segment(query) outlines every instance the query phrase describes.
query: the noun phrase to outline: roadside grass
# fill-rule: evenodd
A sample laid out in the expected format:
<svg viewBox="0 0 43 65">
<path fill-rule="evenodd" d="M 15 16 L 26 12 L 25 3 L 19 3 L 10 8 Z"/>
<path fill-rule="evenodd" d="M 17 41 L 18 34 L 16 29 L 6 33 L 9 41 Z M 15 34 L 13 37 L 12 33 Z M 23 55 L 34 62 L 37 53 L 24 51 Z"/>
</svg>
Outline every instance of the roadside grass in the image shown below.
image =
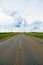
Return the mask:
<svg viewBox="0 0 43 65">
<path fill-rule="evenodd" d="M 20 33 L 14 32 L 16 33 L 10 32 L 8 33 L 0 33 L 0 41 L 4 39 L 6 39 L 14 36 Z"/>
<path fill-rule="evenodd" d="M 29 32 L 28 34 L 28 32 L 24 34 L 31 36 L 38 38 L 43 39 L 43 32 Z"/>
</svg>

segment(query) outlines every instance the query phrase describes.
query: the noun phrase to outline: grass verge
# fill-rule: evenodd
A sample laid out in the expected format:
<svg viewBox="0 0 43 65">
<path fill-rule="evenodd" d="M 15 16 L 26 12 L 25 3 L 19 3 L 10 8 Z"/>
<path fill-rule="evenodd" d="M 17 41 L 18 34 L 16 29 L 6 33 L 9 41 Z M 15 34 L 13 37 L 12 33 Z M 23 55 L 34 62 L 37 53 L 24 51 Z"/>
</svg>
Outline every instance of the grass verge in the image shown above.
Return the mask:
<svg viewBox="0 0 43 65">
<path fill-rule="evenodd" d="M 29 33 L 24 33 L 27 35 L 32 36 L 38 38 L 43 39 L 43 32 L 31 32 Z"/>
<path fill-rule="evenodd" d="M 10 32 L 8 33 L 0 33 L 0 42 L 3 40 L 10 38 L 20 33 L 14 32 L 16 33 Z"/>
</svg>

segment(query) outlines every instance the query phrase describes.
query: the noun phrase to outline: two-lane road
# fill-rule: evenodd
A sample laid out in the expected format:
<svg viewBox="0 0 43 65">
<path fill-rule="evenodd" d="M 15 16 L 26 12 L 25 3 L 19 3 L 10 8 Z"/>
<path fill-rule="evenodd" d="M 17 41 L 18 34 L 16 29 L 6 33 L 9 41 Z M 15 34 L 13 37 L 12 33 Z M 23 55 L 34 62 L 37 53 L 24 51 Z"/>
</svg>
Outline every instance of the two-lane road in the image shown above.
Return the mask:
<svg viewBox="0 0 43 65">
<path fill-rule="evenodd" d="M 20 34 L 16 36 L 11 38 L 12 39 L 9 39 L 1 43 L 0 44 L 0 65 L 43 65 L 43 44 L 41 42 L 34 39 L 30 37 L 23 34 Z"/>
</svg>

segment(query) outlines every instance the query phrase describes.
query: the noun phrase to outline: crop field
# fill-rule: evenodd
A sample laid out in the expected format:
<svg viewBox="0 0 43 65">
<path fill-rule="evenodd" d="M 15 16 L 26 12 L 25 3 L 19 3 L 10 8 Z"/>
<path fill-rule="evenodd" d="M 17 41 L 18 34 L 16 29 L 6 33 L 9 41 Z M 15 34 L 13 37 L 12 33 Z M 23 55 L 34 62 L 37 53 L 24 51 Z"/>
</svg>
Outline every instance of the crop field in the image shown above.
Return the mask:
<svg viewBox="0 0 43 65">
<path fill-rule="evenodd" d="M 5 39 L 9 38 L 18 34 L 17 32 L 13 33 L 0 33 L 0 41 L 4 39 Z"/>
<path fill-rule="evenodd" d="M 26 35 L 33 36 L 38 38 L 43 39 L 43 32 L 31 32 L 29 33 L 25 33 Z"/>
</svg>

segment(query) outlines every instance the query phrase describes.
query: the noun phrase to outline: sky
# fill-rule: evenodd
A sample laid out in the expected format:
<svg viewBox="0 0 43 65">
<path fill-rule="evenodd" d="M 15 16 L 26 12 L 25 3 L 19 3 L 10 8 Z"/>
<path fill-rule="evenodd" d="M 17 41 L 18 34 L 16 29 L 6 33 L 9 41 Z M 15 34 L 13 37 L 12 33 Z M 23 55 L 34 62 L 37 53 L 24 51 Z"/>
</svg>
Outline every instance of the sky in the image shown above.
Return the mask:
<svg viewBox="0 0 43 65">
<path fill-rule="evenodd" d="M 31 31 L 31 28 L 33 30 L 35 29 L 36 31 L 38 30 L 38 31 L 43 31 L 42 27 L 43 28 L 43 0 L 0 0 L 0 28 L 2 26 L 4 27 L 5 25 L 9 27 L 9 30 L 10 30 L 9 24 L 10 26 L 13 26 L 13 28 L 15 31 L 18 31 L 19 28 L 19 31 L 27 30 L 26 31 Z M 39 22 L 38 24 L 36 24 L 36 23 L 34 24 L 34 22 Z M 37 28 L 37 25 L 40 26 L 40 29 L 39 28 Z M 16 30 L 14 29 L 14 27 L 16 27 Z M 34 27 L 34 25 L 36 26 Z M 2 30 L 0 30 L 1 32 Z M 40 22 L 41 22 L 41 23 Z M 39 23 L 40 23 L 40 24 Z M 11 25 L 12 24 L 12 25 Z M 34 27 L 34 28 L 33 27 Z M 2 28 L 1 29 L 2 29 Z"/>
</svg>

